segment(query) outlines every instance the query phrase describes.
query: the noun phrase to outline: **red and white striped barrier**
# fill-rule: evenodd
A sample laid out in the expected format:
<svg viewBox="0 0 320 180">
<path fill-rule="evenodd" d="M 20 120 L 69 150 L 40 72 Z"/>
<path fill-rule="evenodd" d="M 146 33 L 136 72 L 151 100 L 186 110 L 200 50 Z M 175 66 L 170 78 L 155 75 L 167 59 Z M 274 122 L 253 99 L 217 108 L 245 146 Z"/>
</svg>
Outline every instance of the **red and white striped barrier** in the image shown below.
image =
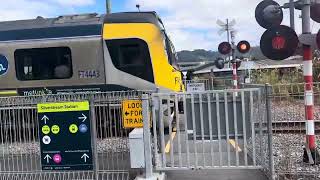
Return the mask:
<svg viewBox="0 0 320 180">
<path fill-rule="evenodd" d="M 316 148 L 315 135 L 314 114 L 314 101 L 313 96 L 314 98 L 313 87 L 313 75 L 312 68 L 313 64 L 312 59 L 312 51 L 310 46 L 308 45 L 304 45 L 303 48 L 304 66 L 303 70 L 305 82 L 305 110 L 306 130 L 306 136 L 307 144 L 310 150 L 315 150 Z"/>
</svg>

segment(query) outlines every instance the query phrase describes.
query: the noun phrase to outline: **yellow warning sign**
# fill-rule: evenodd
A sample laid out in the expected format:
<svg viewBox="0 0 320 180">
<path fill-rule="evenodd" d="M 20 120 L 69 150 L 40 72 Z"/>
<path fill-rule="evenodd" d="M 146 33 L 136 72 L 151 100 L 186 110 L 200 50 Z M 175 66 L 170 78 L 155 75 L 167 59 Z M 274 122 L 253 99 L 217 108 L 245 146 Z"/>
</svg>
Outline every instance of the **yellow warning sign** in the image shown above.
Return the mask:
<svg viewBox="0 0 320 180">
<path fill-rule="evenodd" d="M 61 112 L 78 111 L 84 111 L 89 110 L 89 103 L 88 101 L 85 101 L 81 102 L 70 102 L 52 103 L 38 104 L 37 107 L 37 109 L 39 113 L 54 112 Z"/>
<path fill-rule="evenodd" d="M 123 124 L 124 128 L 142 128 L 143 126 L 142 107 L 142 101 L 140 100 L 126 100 L 122 102 L 122 114 Z"/>
</svg>

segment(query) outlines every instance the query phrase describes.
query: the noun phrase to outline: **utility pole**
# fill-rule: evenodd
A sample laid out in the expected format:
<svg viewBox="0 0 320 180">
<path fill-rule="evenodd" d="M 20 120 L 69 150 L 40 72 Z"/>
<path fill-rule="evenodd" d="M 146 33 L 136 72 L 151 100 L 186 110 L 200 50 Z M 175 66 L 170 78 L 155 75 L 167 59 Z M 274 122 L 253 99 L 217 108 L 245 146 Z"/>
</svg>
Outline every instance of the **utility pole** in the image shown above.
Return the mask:
<svg viewBox="0 0 320 180">
<path fill-rule="evenodd" d="M 106 10 L 107 14 L 111 14 L 111 0 L 106 0 Z"/>
</svg>

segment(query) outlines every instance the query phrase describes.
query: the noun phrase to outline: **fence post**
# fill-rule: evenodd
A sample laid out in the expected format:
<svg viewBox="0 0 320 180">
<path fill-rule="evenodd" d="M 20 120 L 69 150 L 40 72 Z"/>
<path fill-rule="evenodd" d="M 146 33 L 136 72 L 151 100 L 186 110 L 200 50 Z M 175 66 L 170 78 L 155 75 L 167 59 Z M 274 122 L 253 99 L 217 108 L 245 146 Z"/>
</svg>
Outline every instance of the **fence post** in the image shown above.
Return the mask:
<svg viewBox="0 0 320 180">
<path fill-rule="evenodd" d="M 270 84 L 265 84 L 265 88 L 266 106 L 266 113 L 267 123 L 268 135 L 268 139 L 269 157 L 269 167 L 271 179 L 274 179 L 274 166 L 273 149 L 273 137 L 272 126 L 271 107 L 271 103 L 270 99 L 272 98 L 272 90 Z"/>
<path fill-rule="evenodd" d="M 149 109 L 149 95 L 147 94 L 143 94 L 142 97 L 142 107 L 143 125 L 144 123 L 143 130 L 144 143 L 145 161 L 145 178 L 147 179 L 152 177 L 153 173 L 152 157 L 151 146 L 151 137 L 150 128 Z"/>
<path fill-rule="evenodd" d="M 94 158 L 94 165 L 95 177 L 98 178 L 99 165 L 98 160 L 98 155 L 97 146 L 98 148 L 97 141 L 97 124 L 95 110 L 95 104 L 94 97 L 92 96 L 89 98 L 90 112 L 92 127 L 92 140 L 93 144 Z"/>
</svg>

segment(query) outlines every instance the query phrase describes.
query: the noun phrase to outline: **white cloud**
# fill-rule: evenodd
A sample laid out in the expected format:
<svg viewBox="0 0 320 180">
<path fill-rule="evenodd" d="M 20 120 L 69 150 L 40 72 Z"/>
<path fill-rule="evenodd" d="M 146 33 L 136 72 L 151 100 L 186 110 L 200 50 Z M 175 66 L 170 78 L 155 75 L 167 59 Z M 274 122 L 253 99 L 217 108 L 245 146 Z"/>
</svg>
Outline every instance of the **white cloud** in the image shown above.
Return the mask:
<svg viewBox="0 0 320 180">
<path fill-rule="evenodd" d="M 252 45 L 259 45 L 260 37 L 265 30 L 258 25 L 255 19 L 255 8 L 261 0 L 128 0 L 128 7 L 134 10 L 135 4 L 139 3 L 142 10 L 155 10 L 159 12 L 178 50 L 187 49 L 194 49 L 203 48 L 212 50 L 216 50 L 219 43 L 226 40 L 226 35 L 219 36 L 217 32 L 219 31 L 219 26 L 215 23 L 219 19 L 224 21 L 228 18 L 237 20 L 235 27 L 238 33 L 236 37 L 237 41 L 245 39 L 250 41 Z M 297 32 L 301 34 L 301 19 L 298 18 L 300 12 L 296 10 L 296 22 Z M 285 14 L 285 18 L 283 24 L 289 25 L 289 19 L 288 10 L 284 10 Z M 317 23 L 313 23 L 313 32 L 316 32 L 320 27 Z M 277 0 L 281 5 L 289 0 Z"/>
<path fill-rule="evenodd" d="M 0 11 L 0 21 L 14 20 L 32 18 L 34 18 L 38 16 L 49 17 L 57 16 L 62 14 L 75 13 L 75 7 L 79 7 L 84 6 L 91 5 L 95 4 L 95 0 L 9 0 L 1 2 Z"/>
</svg>

